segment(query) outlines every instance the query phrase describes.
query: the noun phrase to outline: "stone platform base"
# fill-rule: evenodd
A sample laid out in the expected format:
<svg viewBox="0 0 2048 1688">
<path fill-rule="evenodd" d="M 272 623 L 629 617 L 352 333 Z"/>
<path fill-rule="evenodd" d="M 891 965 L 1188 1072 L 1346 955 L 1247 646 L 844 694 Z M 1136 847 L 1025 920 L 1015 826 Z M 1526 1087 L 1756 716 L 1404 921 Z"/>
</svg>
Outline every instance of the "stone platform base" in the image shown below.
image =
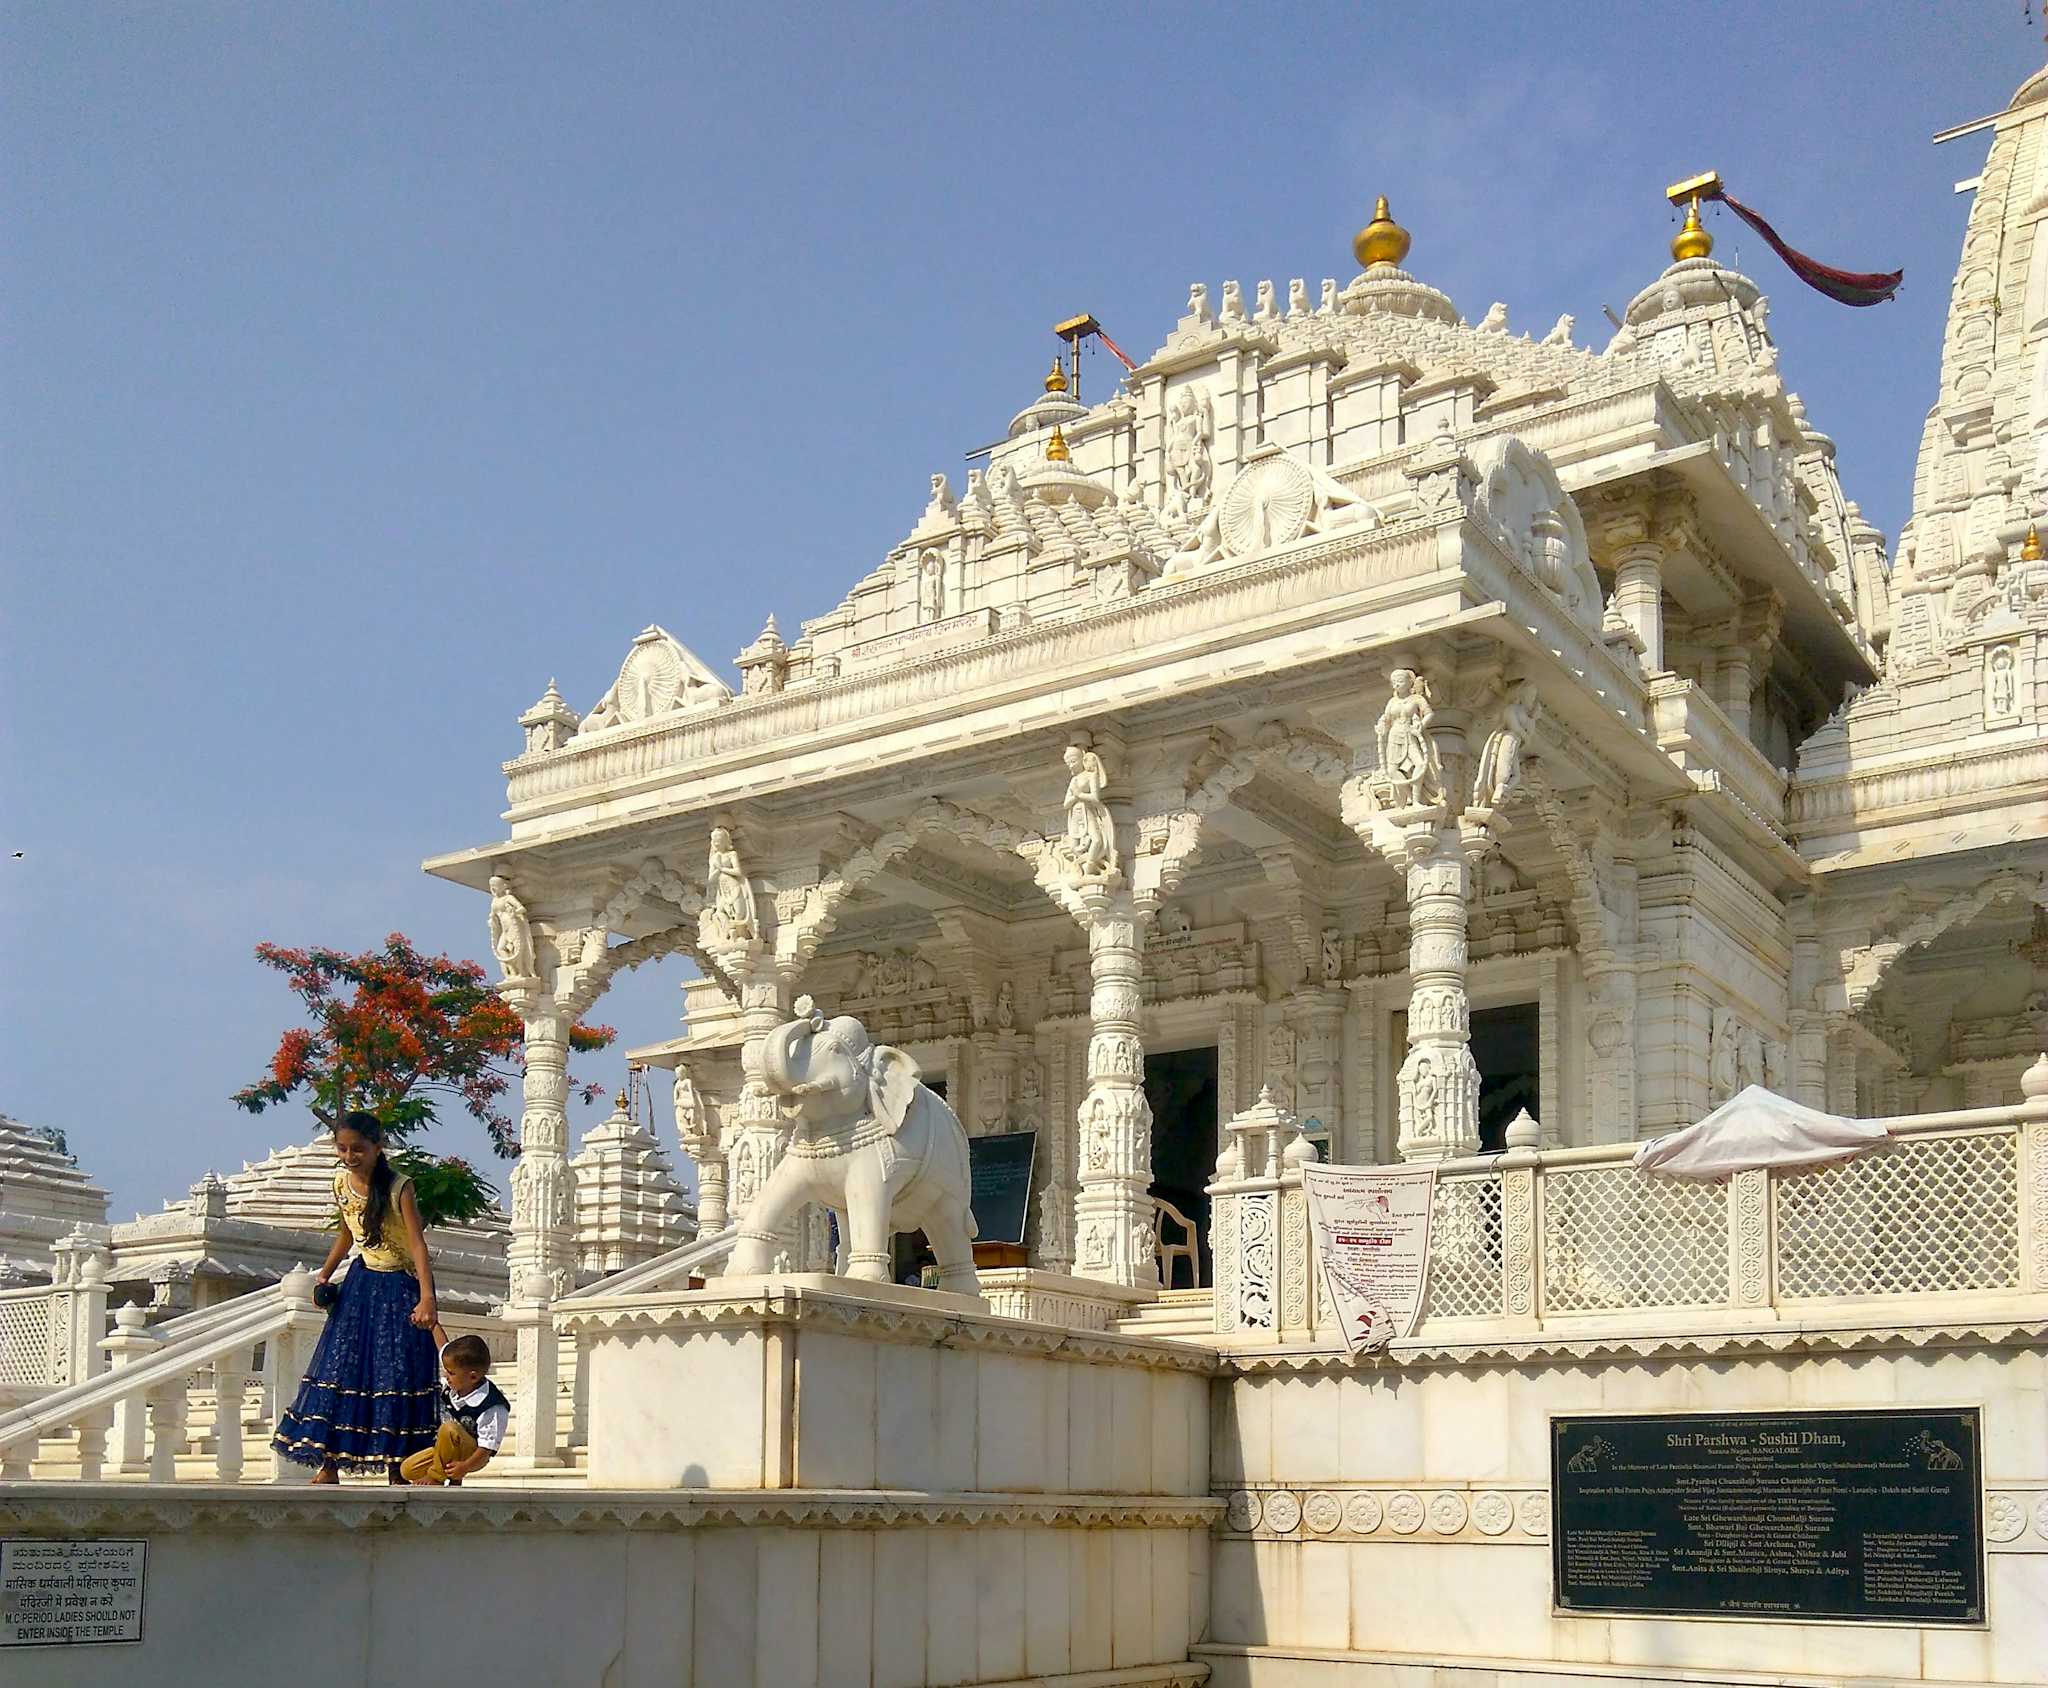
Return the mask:
<svg viewBox="0 0 2048 1688">
<path fill-rule="evenodd" d="M 299 1688 L 382 1688 L 395 1683 L 488 1683 L 555 1688 L 913 1688 L 926 1684 L 1059 1684 L 1061 1688 L 1177 1688 L 1206 1678 L 1186 1657 L 1203 1621 L 1210 1503 L 948 1495 L 573 1493 L 563 1491 L 279 1490 L 70 1484 L 0 1488 L 0 1537 L 147 1539 L 142 1643 L 7 1649 L 0 1675 L 10 1688 L 213 1688 L 275 1682 Z"/>
<path fill-rule="evenodd" d="M 1688 1668 L 1679 1663 L 1661 1666 L 1476 1658 L 1442 1661 L 1405 1654 L 1203 1645 L 1192 1648 L 1192 1658 L 1210 1667 L 1212 1688 L 1925 1688 L 1926 1678 Z M 1997 1688 L 1983 1679 L 1950 1682 L 1947 1688 Z"/>
<path fill-rule="evenodd" d="M 1214 1355 L 1180 1344 L 1097 1333 L 996 1315 L 977 1298 L 807 1274 L 759 1279 L 722 1278 L 704 1291 L 582 1300 L 561 1323 L 584 1347 L 589 1390 L 588 1481 L 596 1488 L 814 1489 L 1197 1497 L 1208 1493 L 1209 1381 L 1218 1367 Z"/>
</svg>

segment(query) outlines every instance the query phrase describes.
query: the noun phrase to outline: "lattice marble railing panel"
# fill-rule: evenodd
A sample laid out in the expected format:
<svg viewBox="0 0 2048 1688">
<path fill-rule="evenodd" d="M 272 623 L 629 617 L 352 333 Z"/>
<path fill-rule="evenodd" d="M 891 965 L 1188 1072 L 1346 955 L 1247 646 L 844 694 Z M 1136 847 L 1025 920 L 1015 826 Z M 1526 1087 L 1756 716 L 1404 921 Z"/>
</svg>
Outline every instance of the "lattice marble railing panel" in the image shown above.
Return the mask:
<svg viewBox="0 0 2048 1688">
<path fill-rule="evenodd" d="M 1544 1302 L 1546 1312 L 1596 1312 L 1721 1304 L 1729 1295 L 1727 1187 L 1648 1178 L 1623 1165 L 1558 1168 L 1543 1179 Z"/>
<path fill-rule="evenodd" d="M 55 1381 L 50 1374 L 50 1300 L 47 1290 L 30 1295 L 0 1298 L 0 1385 L 29 1386 L 48 1385 Z"/>
<path fill-rule="evenodd" d="M 1430 1264 L 1425 1318 L 1499 1317 L 1502 1312 L 1502 1203 L 1500 1178 L 1496 1175 L 1479 1178 L 1439 1178 L 1435 1187 L 1430 1244 Z"/>
<path fill-rule="evenodd" d="M 2017 1289 L 2020 1285 L 2018 1139 L 2010 1133 L 1903 1138 L 1856 1160 L 1774 1180 L 1778 1292 L 1784 1300 Z"/>
</svg>

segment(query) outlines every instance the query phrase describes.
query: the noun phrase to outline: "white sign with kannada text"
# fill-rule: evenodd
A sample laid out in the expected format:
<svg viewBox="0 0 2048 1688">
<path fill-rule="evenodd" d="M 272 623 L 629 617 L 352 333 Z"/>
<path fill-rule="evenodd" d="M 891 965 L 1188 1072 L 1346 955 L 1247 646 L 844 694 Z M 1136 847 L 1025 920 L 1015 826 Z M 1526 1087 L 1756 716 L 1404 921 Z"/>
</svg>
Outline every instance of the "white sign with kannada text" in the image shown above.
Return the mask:
<svg viewBox="0 0 2048 1688">
<path fill-rule="evenodd" d="M 142 1540 L 60 1540 L 10 1539 L 0 1542 L 0 1646 L 68 1645 L 141 1641 L 146 1543 Z"/>
</svg>

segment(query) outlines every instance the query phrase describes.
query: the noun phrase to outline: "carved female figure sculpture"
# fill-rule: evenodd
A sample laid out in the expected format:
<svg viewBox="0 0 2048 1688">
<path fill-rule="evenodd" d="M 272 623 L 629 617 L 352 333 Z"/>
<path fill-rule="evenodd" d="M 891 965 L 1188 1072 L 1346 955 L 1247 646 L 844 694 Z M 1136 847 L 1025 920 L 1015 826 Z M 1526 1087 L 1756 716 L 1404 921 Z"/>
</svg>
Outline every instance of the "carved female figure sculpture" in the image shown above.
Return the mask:
<svg viewBox="0 0 2048 1688">
<path fill-rule="evenodd" d="M 1104 800 L 1108 781 L 1104 765 L 1096 751 L 1072 744 L 1064 753 L 1064 763 L 1071 774 L 1064 799 L 1067 821 L 1066 850 L 1077 872 L 1087 876 L 1103 875 L 1115 865 L 1114 830 Z"/>
<path fill-rule="evenodd" d="M 528 978 L 535 973 L 534 951 L 526 910 L 503 876 L 493 876 L 489 883 L 492 898 L 489 911 L 489 927 L 492 949 L 507 978 Z"/>
<path fill-rule="evenodd" d="M 1437 1135 L 1440 1086 L 1432 1064 L 1426 1055 L 1417 1055 L 1413 1072 L 1413 1134 L 1419 1138 L 1431 1138 Z"/>
<path fill-rule="evenodd" d="M 704 1139 L 703 1126 L 697 1094 L 687 1070 L 677 1067 L 673 1087 L 673 1109 L 679 1137 L 687 1152 L 694 1146 L 702 1147 Z"/>
<path fill-rule="evenodd" d="M 736 941 L 754 938 L 756 913 L 753 890 L 743 871 L 729 831 L 722 826 L 712 830 L 708 869 L 707 902 L 716 924 L 726 940 Z"/>
<path fill-rule="evenodd" d="M 1396 807 L 1418 806 L 1443 801 L 1442 767 L 1431 731 L 1434 715 L 1426 682 L 1410 669 L 1396 668 L 1389 676 L 1392 693 L 1376 725 L 1379 766 Z"/>
<path fill-rule="evenodd" d="M 1510 693 L 1500 724 L 1485 741 L 1474 778 L 1472 806 L 1491 810 L 1501 807 L 1519 784 L 1525 747 L 1541 713 L 1541 703 L 1529 681 L 1523 681 Z"/>
</svg>

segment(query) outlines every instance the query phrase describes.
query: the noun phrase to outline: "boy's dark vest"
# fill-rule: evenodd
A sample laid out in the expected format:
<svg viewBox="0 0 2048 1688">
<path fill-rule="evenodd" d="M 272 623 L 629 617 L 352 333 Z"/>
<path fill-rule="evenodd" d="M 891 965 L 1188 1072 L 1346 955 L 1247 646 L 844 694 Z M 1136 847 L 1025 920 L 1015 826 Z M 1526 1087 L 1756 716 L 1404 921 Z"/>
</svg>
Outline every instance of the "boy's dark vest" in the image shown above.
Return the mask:
<svg viewBox="0 0 2048 1688">
<path fill-rule="evenodd" d="M 486 1377 L 482 1399 L 466 1405 L 459 1404 L 444 1382 L 440 1396 L 440 1415 L 443 1422 L 457 1423 L 474 1439 L 478 1423 L 483 1413 L 494 1407 L 504 1407 L 509 1411 L 509 1402 L 496 1385 Z"/>
</svg>

